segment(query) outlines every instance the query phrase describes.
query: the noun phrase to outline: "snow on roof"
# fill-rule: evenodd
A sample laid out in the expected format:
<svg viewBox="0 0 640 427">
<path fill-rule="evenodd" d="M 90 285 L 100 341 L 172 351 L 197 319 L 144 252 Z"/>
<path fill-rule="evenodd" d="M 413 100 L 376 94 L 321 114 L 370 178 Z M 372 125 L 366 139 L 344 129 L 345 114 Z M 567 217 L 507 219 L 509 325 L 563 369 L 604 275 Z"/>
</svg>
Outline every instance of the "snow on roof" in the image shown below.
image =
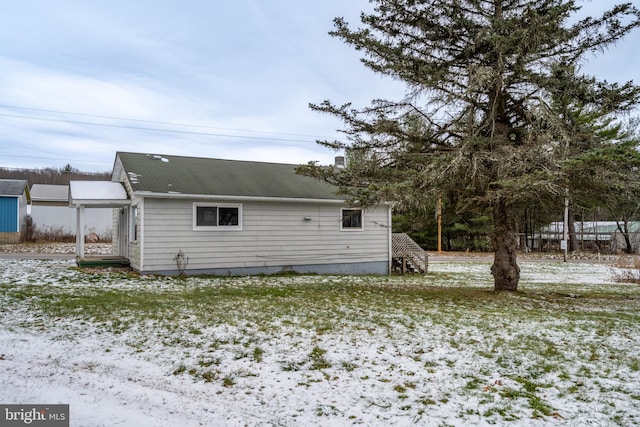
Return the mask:
<svg viewBox="0 0 640 427">
<path fill-rule="evenodd" d="M 97 207 L 114 207 L 126 205 L 130 203 L 125 189 L 121 183 L 109 181 L 71 181 L 69 185 L 69 204 L 75 206 L 81 205 Z"/>
</svg>

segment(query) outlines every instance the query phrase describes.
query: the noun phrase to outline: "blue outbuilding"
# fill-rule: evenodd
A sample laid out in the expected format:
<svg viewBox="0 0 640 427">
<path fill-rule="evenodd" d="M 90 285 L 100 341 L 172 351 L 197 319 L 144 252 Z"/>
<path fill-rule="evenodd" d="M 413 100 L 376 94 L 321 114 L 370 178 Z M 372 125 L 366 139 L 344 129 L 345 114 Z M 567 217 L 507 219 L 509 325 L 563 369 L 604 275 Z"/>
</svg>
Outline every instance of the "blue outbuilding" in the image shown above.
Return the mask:
<svg viewBox="0 0 640 427">
<path fill-rule="evenodd" d="M 16 243 L 20 241 L 21 234 L 24 230 L 26 225 L 26 218 L 28 214 L 28 207 L 31 202 L 30 194 L 27 180 L 0 179 L 0 243 Z"/>
</svg>

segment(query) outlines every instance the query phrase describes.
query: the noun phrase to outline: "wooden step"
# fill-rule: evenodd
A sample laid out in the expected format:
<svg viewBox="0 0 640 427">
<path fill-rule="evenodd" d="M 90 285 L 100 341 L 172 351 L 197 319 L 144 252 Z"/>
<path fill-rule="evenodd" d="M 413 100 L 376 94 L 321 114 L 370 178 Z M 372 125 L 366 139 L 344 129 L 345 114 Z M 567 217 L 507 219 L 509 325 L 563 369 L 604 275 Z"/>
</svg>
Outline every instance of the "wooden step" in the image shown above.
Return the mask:
<svg viewBox="0 0 640 427">
<path fill-rule="evenodd" d="M 77 264 L 80 268 L 95 267 L 110 267 L 123 268 L 130 267 L 130 263 L 128 259 L 120 256 L 86 256 L 82 259 L 76 259 Z"/>
</svg>

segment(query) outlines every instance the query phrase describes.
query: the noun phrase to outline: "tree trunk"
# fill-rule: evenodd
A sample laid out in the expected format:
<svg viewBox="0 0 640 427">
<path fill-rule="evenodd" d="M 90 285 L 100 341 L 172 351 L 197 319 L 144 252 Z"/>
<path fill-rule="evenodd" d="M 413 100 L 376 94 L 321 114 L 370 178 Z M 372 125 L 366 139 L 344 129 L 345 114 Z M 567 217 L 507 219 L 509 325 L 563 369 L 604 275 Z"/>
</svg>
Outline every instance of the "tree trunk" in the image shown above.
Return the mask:
<svg viewBox="0 0 640 427">
<path fill-rule="evenodd" d="M 574 252 L 578 251 L 578 239 L 576 234 L 575 225 L 575 219 L 570 205 L 568 216 L 568 234 L 569 238 L 568 247 L 569 251 Z"/>
<path fill-rule="evenodd" d="M 503 199 L 499 199 L 496 203 L 493 210 L 494 231 L 492 240 L 495 253 L 494 258 L 494 262 L 491 268 L 492 275 L 494 276 L 494 291 L 516 291 L 520 276 L 520 269 L 517 263 L 517 247 L 515 219 L 512 206 Z"/>
<path fill-rule="evenodd" d="M 617 228 L 621 233 L 624 239 L 625 243 L 625 253 L 630 255 L 634 253 L 634 249 L 630 239 L 630 236 L 627 218 L 623 218 L 622 224 L 616 219 Z"/>
</svg>

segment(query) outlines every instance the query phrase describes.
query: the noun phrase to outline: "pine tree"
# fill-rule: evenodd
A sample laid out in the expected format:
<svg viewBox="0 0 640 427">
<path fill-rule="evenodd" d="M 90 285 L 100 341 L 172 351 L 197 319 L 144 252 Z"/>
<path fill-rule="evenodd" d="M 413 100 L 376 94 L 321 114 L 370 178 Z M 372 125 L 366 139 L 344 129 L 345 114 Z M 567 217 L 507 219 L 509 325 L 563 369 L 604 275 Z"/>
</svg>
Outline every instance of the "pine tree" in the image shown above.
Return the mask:
<svg viewBox="0 0 640 427">
<path fill-rule="evenodd" d="M 346 141 L 318 141 L 329 148 L 344 149 L 348 158 L 358 159 L 339 169 L 309 163 L 298 171 L 334 183 L 355 202 L 367 205 L 389 200 L 406 207 L 421 205 L 443 193 L 454 194 L 458 211 L 490 209 L 493 221 L 492 244 L 495 256 L 491 270 L 496 290 L 517 290 L 520 274 L 514 209 L 515 205 L 565 197 L 569 189 L 591 191 L 624 184 L 629 175 L 606 172 L 608 167 L 638 160 L 636 147 L 608 139 L 597 146 L 573 144 L 571 150 L 565 149 L 571 138 L 565 119 L 551 104 L 562 95 L 564 102 L 594 112 L 603 120 L 634 107 L 639 102 L 640 88 L 631 83 L 611 84 L 580 74 L 580 65 L 590 55 L 604 51 L 640 25 L 640 11 L 629 3 L 617 5 L 598 18 L 589 17 L 578 21 L 572 17 L 581 9 L 573 1 L 559 0 L 372 0 L 374 12 L 361 14 L 362 28 L 353 29 L 341 18 L 335 18 L 333 35 L 363 53 L 362 63 L 373 71 L 407 83 L 403 100 L 374 100 L 370 106 L 361 108 L 324 102 L 310 105 L 313 110 L 334 115 L 344 120 Z M 602 175 L 583 176 L 588 167 L 599 167 Z"/>
</svg>

